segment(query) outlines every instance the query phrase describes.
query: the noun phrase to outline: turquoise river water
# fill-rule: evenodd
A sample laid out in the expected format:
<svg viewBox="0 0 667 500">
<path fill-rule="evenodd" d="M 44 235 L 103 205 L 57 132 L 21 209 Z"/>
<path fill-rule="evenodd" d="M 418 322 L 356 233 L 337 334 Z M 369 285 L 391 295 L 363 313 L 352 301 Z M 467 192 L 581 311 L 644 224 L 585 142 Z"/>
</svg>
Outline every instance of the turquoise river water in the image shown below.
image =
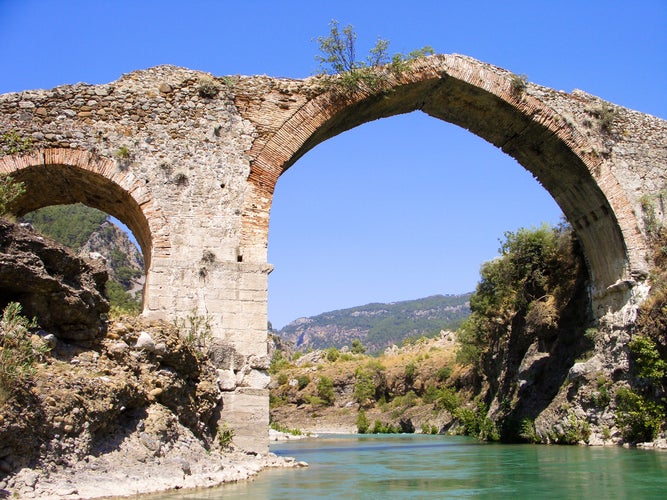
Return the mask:
<svg viewBox="0 0 667 500">
<path fill-rule="evenodd" d="M 162 497 L 172 499 L 290 499 L 424 499 L 477 498 L 642 499 L 646 498 L 667 499 L 667 451 L 569 446 L 508 445 L 482 443 L 476 440 L 462 437 L 420 435 L 332 436 L 271 445 L 272 452 L 308 462 L 310 466 L 304 469 L 271 470 L 261 473 L 255 480 L 204 491 Z"/>
</svg>

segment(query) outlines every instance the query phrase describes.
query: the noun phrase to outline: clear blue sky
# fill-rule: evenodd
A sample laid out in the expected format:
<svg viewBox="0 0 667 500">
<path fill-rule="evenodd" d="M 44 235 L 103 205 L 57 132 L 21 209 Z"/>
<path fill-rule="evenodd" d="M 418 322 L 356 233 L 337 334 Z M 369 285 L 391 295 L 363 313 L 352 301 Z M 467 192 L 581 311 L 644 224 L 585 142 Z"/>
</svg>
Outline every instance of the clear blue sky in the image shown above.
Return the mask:
<svg viewBox="0 0 667 500">
<path fill-rule="evenodd" d="M 430 44 L 437 52 L 465 54 L 527 76 L 533 82 L 566 91 L 579 88 L 621 105 L 667 119 L 667 0 L 446 1 L 267 1 L 0 0 L 0 93 L 80 82 L 103 83 L 115 80 L 123 73 L 167 63 L 210 72 L 216 75 L 255 74 L 301 78 L 316 73 L 317 36 L 326 35 L 330 19 L 354 26 L 358 36 L 358 52 L 363 55 L 380 37 L 390 41 L 390 52 L 405 52 Z M 279 180 L 271 217 L 269 260 L 276 267 L 270 278 L 269 320 L 279 327 L 296 318 L 367 303 L 412 299 L 438 293 L 461 293 L 475 289 L 480 263 L 495 256 L 505 230 L 558 222 L 561 212 L 550 197 L 522 167 L 498 150 L 464 130 L 422 115 L 412 114 L 370 123 L 331 139 L 308 153 Z"/>
</svg>

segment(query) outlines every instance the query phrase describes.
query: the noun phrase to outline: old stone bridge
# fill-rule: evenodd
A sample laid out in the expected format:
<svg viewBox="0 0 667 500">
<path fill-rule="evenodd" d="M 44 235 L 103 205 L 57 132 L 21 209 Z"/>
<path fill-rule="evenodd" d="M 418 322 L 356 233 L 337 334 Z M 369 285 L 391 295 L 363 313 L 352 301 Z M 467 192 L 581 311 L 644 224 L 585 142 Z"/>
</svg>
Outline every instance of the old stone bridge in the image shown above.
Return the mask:
<svg viewBox="0 0 667 500">
<path fill-rule="evenodd" d="M 239 446 L 263 452 L 268 444 L 267 278 L 272 268 L 267 262 L 268 223 L 276 180 L 307 151 L 328 138 L 371 120 L 416 110 L 460 126 L 494 144 L 529 170 L 557 201 L 582 242 L 592 279 L 590 293 L 598 320 L 621 326 L 633 321 L 633 313 L 648 288 L 650 232 L 664 220 L 663 206 L 667 169 L 667 121 L 617 106 L 580 91 L 565 93 L 529 83 L 507 71 L 460 55 L 438 55 L 418 60 L 399 73 L 377 68 L 380 87 L 346 90 L 333 76 L 294 80 L 263 77 L 217 77 L 177 67 L 163 66 L 125 75 L 116 82 L 94 86 L 83 84 L 0 95 L 0 170 L 25 183 L 28 192 L 11 208 L 18 216 L 47 205 L 81 202 L 117 217 L 131 228 L 143 251 L 147 275 L 143 315 L 171 319 L 193 314 L 210 316 L 216 338 L 235 351 L 220 372 L 232 381 L 224 398 L 223 418 L 232 423 Z"/>
</svg>

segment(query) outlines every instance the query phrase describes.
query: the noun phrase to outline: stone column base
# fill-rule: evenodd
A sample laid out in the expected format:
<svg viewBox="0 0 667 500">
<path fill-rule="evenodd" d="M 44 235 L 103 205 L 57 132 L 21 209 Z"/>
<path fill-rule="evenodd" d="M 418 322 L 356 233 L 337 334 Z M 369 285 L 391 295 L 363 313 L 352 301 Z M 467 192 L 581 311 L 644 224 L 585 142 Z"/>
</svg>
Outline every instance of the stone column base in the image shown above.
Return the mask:
<svg viewBox="0 0 667 500">
<path fill-rule="evenodd" d="M 233 444 L 240 449 L 264 454 L 268 452 L 269 404 L 269 389 L 262 389 L 241 387 L 232 392 L 225 393 L 223 397 L 223 409 L 221 413 L 221 423 L 225 423 L 234 430 Z"/>
</svg>

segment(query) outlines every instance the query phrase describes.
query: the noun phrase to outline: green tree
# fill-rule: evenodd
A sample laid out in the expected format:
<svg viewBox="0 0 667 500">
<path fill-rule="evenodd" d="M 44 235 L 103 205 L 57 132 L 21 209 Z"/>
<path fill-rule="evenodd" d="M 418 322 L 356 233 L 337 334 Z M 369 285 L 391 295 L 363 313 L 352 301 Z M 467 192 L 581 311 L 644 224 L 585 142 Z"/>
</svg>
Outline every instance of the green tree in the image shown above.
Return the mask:
<svg viewBox="0 0 667 500">
<path fill-rule="evenodd" d="M 370 425 L 364 409 L 360 407 L 356 421 L 357 429 L 358 434 L 364 434 L 368 432 Z"/>
<path fill-rule="evenodd" d="M 628 345 L 633 359 L 636 373 L 639 378 L 652 385 L 659 385 L 665 377 L 667 373 L 667 362 L 661 356 L 654 341 L 648 337 L 643 335 L 638 335 Z"/>
<path fill-rule="evenodd" d="M 390 73 L 397 74 L 407 69 L 407 62 L 415 58 L 433 54 L 433 49 L 427 46 L 421 49 L 413 51 L 406 57 L 399 53 L 392 56 L 388 53 L 389 42 L 379 38 L 364 60 L 358 60 L 356 50 L 357 35 L 351 24 L 339 29 L 339 22 L 333 19 L 330 23 L 330 31 L 328 36 L 316 38 L 318 43 L 321 54 L 314 56 L 320 65 L 320 73 L 327 75 L 339 74 L 338 82 L 346 91 L 352 91 L 364 87 L 374 91 L 380 90 L 388 74 L 372 70 L 381 66 L 387 66 Z"/>
<path fill-rule="evenodd" d="M 621 387 L 617 392 L 616 397 L 617 407 L 616 416 L 616 423 L 621 429 L 623 437 L 627 442 L 643 442 L 652 440 L 656 438 L 661 428 L 665 424 L 666 413 L 664 405 L 654 401 L 650 398 L 637 393 L 629 388 Z"/>
<path fill-rule="evenodd" d="M 352 341 L 351 348 L 351 352 L 354 354 L 363 354 L 366 352 L 366 348 L 363 344 L 360 339 L 357 338 Z"/>
<path fill-rule="evenodd" d="M 364 370 L 357 370 L 356 379 L 354 389 L 354 398 L 362 407 L 374 401 L 376 390 L 376 386 L 372 376 L 370 373 Z"/>
<path fill-rule="evenodd" d="M 371 50 L 365 61 L 358 61 L 356 53 L 356 45 L 357 35 L 352 25 L 348 25 L 339 30 L 339 22 L 331 19 L 329 36 L 323 37 L 318 37 L 317 41 L 322 55 L 316 55 L 316 59 L 320 64 L 320 71 L 325 74 L 336 74 L 359 71 L 375 66 L 383 65 L 389 63 L 390 58 L 387 52 L 389 44 L 386 40 L 378 39 L 377 43 Z"/>
<path fill-rule="evenodd" d="M 317 388 L 318 397 L 320 397 L 326 404 L 330 406 L 334 404 L 335 400 L 335 393 L 334 389 L 333 380 L 329 377 L 325 376 L 321 376 L 318 381 Z"/>
<path fill-rule="evenodd" d="M 544 224 L 538 228 L 520 229 L 516 232 L 505 232 L 505 239 L 501 244 L 499 257 L 482 265 L 481 279 L 470 299 L 471 316 L 459 328 L 459 350 L 456 357 L 459 362 L 474 365 L 480 372 L 483 357 L 498 340 L 510 330 L 509 326 L 515 318 L 521 317 L 525 323 L 527 332 L 538 333 L 557 326 L 560 312 L 572 298 L 583 260 L 572 230 L 567 224 L 552 228 Z"/>
</svg>

